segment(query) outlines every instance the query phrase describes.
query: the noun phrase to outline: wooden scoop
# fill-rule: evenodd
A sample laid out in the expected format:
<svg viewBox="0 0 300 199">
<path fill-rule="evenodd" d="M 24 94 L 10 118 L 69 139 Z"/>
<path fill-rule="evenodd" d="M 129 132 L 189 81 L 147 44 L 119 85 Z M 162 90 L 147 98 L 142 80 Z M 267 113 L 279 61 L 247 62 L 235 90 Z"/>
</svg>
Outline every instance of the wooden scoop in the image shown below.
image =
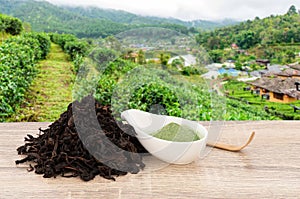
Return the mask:
<svg viewBox="0 0 300 199">
<path fill-rule="evenodd" d="M 249 138 L 247 142 L 243 145 L 240 146 L 230 145 L 222 143 L 217 143 L 219 142 L 212 144 L 214 143 L 207 143 L 207 147 L 208 146 L 220 149 L 229 151 L 234 152 L 238 152 L 240 151 L 250 144 L 250 143 L 253 139 L 255 135 L 255 131 L 254 133 L 253 131 Z"/>
</svg>

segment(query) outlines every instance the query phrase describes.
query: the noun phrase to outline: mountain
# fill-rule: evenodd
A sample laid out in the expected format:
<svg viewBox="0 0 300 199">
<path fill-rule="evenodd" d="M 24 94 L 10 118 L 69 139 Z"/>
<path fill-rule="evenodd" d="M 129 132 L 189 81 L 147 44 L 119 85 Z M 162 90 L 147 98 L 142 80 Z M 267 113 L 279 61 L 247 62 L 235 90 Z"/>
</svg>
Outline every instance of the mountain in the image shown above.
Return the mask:
<svg viewBox="0 0 300 199">
<path fill-rule="evenodd" d="M 184 34 L 188 34 L 190 32 L 195 32 L 196 28 L 205 29 L 212 29 L 216 27 L 221 27 L 229 24 L 225 24 L 218 22 L 213 22 L 201 20 L 187 22 L 171 18 L 148 17 L 137 15 L 123 11 L 108 9 L 104 9 L 93 7 L 71 7 L 54 5 L 45 1 L 23 0 L 0 0 L 0 13 L 2 13 L 16 17 L 31 24 L 32 30 L 39 31 L 65 33 L 72 33 L 79 37 L 104 37 L 117 34 L 126 30 L 142 27 L 147 27 L 151 26 L 167 28 L 175 30 Z"/>
<path fill-rule="evenodd" d="M 47 2 L 40 2 L 28 0 L 19 1 L 17 0 L 0 0 L 1 7 L 0 8 L 0 12 L 9 15 L 11 15 L 31 24 L 32 30 L 37 31 L 53 32 L 64 33 L 70 33 L 74 34 L 79 37 L 103 37 L 123 31 L 127 29 L 126 24 L 116 23 L 111 21 L 105 20 L 99 20 L 86 17 L 79 14 L 73 13 L 64 8 L 58 7 L 54 5 Z"/>
<path fill-rule="evenodd" d="M 73 12 L 90 18 L 105 19 L 120 23 L 131 24 L 174 24 L 181 25 L 189 28 L 193 27 L 198 28 L 205 30 L 210 30 L 216 28 L 231 25 L 239 23 L 233 20 L 227 19 L 218 22 L 203 20 L 184 21 L 174 18 L 163 18 L 152 16 L 143 16 L 130 13 L 125 11 L 119 10 L 107 9 L 103 9 L 96 7 L 75 7 L 63 6 L 68 10 Z"/>
</svg>

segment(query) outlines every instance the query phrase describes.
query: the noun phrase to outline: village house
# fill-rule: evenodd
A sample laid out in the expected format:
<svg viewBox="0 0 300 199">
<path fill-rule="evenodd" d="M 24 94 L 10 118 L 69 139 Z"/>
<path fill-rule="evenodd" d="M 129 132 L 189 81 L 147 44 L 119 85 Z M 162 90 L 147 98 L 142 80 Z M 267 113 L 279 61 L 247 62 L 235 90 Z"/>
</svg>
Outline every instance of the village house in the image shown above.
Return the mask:
<svg viewBox="0 0 300 199">
<path fill-rule="evenodd" d="M 274 77 L 272 78 L 268 77 L 264 77 L 262 78 L 257 80 L 253 82 L 250 82 L 252 92 L 258 90 L 259 90 L 259 94 L 261 97 L 265 97 L 270 100 L 269 101 L 273 102 L 290 103 L 295 101 L 300 100 L 300 91 L 297 90 L 295 86 L 299 84 L 299 80 L 295 78 L 289 77 L 283 79 L 279 77 Z"/>
<path fill-rule="evenodd" d="M 134 52 L 131 52 L 127 53 L 125 56 L 124 54 L 124 59 L 129 60 L 133 62 L 137 63 L 138 59 L 138 54 Z"/>
</svg>

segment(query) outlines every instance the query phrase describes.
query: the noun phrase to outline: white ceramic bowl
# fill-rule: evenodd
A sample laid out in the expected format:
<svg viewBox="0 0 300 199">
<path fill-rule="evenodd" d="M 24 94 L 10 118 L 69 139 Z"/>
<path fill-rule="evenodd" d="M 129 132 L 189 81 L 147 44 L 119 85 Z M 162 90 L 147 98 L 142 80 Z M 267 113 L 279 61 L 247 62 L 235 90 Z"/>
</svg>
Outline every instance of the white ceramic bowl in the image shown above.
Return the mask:
<svg viewBox="0 0 300 199">
<path fill-rule="evenodd" d="M 202 125 L 196 122 L 177 117 L 158 115 L 134 109 L 130 109 L 121 113 L 122 119 L 126 120 L 129 124 L 133 126 L 137 134 L 137 137 L 142 145 L 154 156 L 163 161 L 174 164 L 187 164 L 192 162 L 200 158 L 201 152 L 205 149 L 208 132 Z M 172 122 L 187 126 L 194 130 L 202 139 L 196 141 L 186 142 L 176 142 L 164 140 L 154 137 L 150 134 L 157 131 Z"/>
</svg>

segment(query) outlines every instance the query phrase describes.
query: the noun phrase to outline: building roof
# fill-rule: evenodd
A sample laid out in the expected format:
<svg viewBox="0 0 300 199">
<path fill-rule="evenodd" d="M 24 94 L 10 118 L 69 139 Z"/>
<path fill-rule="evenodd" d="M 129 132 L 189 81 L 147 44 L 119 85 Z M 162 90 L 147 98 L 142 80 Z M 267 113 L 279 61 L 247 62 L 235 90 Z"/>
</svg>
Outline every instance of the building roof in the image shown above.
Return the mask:
<svg viewBox="0 0 300 199">
<path fill-rule="evenodd" d="M 296 63 L 298 64 L 289 64 L 288 66 L 293 69 L 298 70 L 300 70 L 300 64 Z"/>
<path fill-rule="evenodd" d="M 177 56 L 171 58 L 170 60 L 169 58 L 168 64 L 170 64 L 176 59 L 180 59 L 181 57 L 184 61 L 184 65 L 185 67 L 193 65 L 196 65 L 197 63 L 196 57 L 190 54 L 185 55 Z"/>
<path fill-rule="evenodd" d="M 268 59 L 257 59 L 256 62 L 263 63 L 270 63 L 270 60 Z"/>
<path fill-rule="evenodd" d="M 267 66 L 268 71 L 270 72 L 279 73 L 284 70 L 290 67 L 286 66 L 287 65 L 269 65 L 271 66 Z"/>
<path fill-rule="evenodd" d="M 289 68 L 287 69 L 286 69 L 278 73 L 276 73 L 276 75 L 281 76 L 289 77 L 296 76 L 300 76 L 300 72 L 299 70 L 291 69 L 293 68 Z"/>
<path fill-rule="evenodd" d="M 272 78 L 264 77 L 262 78 L 257 80 L 249 83 L 250 84 L 258 87 L 261 88 L 277 93 L 285 94 L 289 96 L 297 99 L 300 100 L 300 91 L 297 91 L 296 88 L 295 83 L 298 82 L 299 82 L 299 80 L 292 78 L 288 77 L 288 78 L 284 80 L 276 77 L 277 78 Z"/>
<path fill-rule="evenodd" d="M 202 75 L 200 76 L 207 79 L 215 79 L 219 76 L 219 72 L 217 71 L 210 71 Z"/>
</svg>

